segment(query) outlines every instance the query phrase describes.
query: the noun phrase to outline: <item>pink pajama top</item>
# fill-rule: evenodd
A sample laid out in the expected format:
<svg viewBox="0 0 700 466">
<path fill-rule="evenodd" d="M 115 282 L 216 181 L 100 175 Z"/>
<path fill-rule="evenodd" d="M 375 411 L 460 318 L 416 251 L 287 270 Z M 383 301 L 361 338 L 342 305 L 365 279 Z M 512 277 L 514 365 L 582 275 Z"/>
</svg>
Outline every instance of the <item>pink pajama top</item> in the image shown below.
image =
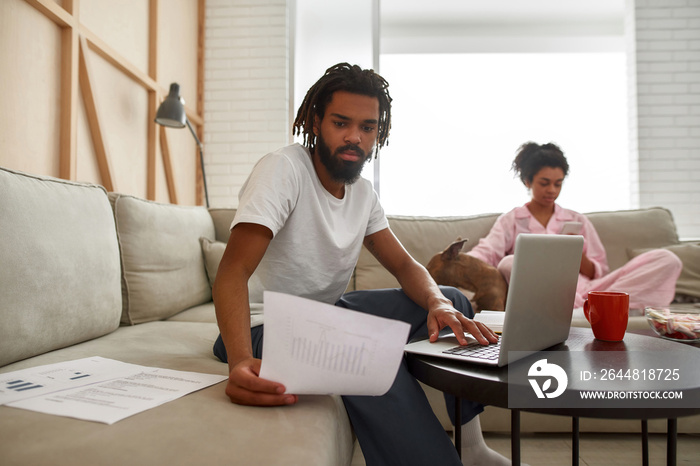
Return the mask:
<svg viewBox="0 0 700 466">
<path fill-rule="evenodd" d="M 515 239 L 520 233 L 547 234 L 559 234 L 565 222 L 573 221 L 581 222 L 583 226 L 581 234 L 584 238 L 584 244 L 583 251 L 595 267 L 594 279 L 605 276 L 609 270 L 604 247 L 594 227 L 585 215 L 563 208 L 556 204 L 553 215 L 545 227 L 534 217 L 528 209 L 526 204 L 500 216 L 495 223 L 486 237 L 482 238 L 479 242 L 468 254 L 496 267 L 503 258 L 514 253 Z M 581 275 L 578 280 L 590 281 L 589 278 Z"/>
</svg>

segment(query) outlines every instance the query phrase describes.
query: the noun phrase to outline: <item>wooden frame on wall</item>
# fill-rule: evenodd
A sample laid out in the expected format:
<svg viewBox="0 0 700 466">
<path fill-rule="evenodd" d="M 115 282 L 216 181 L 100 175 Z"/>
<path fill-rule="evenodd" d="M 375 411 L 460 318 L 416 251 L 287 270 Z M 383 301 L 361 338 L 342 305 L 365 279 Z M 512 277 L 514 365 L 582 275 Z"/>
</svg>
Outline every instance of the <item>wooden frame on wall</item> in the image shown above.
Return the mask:
<svg viewBox="0 0 700 466">
<path fill-rule="evenodd" d="M 116 51 L 98 36 L 81 24 L 79 17 L 79 0 L 63 0 L 61 6 L 53 0 L 24 0 L 61 28 L 60 117 L 59 177 L 70 180 L 76 180 L 78 152 L 78 135 L 79 91 L 82 95 L 90 135 L 102 184 L 110 192 L 118 189 L 108 148 L 104 140 L 104 130 L 97 111 L 99 98 L 94 91 L 94 82 L 88 50 L 97 54 L 147 92 L 148 107 L 146 165 L 146 199 L 156 200 L 157 184 L 158 154 L 161 154 L 168 195 L 171 203 L 178 203 L 177 183 L 174 175 L 166 130 L 162 126 L 158 131 L 154 119 L 158 106 L 168 91 L 158 84 L 158 20 L 160 0 L 148 0 L 148 71 L 144 72 Z M 205 0 L 197 0 L 197 69 L 196 107 L 185 106 L 187 116 L 197 132 L 199 139 L 203 141 L 204 111 L 204 70 Z M 200 165 L 195 163 L 195 203 L 203 205 L 203 180 Z M 199 159 L 199 150 L 194 150 L 193 156 Z"/>
</svg>

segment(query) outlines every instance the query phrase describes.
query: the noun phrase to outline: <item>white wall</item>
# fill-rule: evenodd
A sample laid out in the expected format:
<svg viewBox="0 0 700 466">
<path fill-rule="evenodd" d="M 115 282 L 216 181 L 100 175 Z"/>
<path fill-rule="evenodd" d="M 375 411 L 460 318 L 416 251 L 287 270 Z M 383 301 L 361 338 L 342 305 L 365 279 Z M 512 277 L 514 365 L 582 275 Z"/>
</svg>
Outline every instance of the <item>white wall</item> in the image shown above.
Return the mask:
<svg viewBox="0 0 700 466">
<path fill-rule="evenodd" d="M 239 190 L 258 159 L 267 153 L 288 144 L 292 139 L 291 127 L 298 106 L 308 88 L 333 64 L 345 61 L 365 67 L 372 67 L 372 15 L 376 0 L 364 0 L 354 3 L 341 22 L 326 21 L 337 6 L 325 0 L 208 0 L 206 4 L 205 123 L 204 147 L 210 202 L 211 207 L 237 206 Z M 292 43 L 293 38 L 299 42 L 296 55 Z M 295 16 L 300 21 L 294 28 L 290 23 Z M 297 93 L 291 88 L 297 82 Z"/>
<path fill-rule="evenodd" d="M 291 123 L 289 119 L 289 45 L 287 0 L 206 0 L 205 127 L 204 147 L 210 202 L 211 207 L 238 206 L 238 192 L 259 157 L 288 143 Z"/>
<path fill-rule="evenodd" d="M 700 238 L 700 0 L 629 0 L 627 21 L 630 26 L 628 48 L 633 61 L 630 68 L 633 87 L 636 88 L 636 103 L 633 108 L 631 125 L 637 135 L 636 146 L 637 163 L 633 165 L 633 176 L 638 178 L 638 188 L 632 191 L 640 207 L 663 206 L 672 210 L 681 237 Z"/>
<path fill-rule="evenodd" d="M 294 52 L 294 115 L 309 88 L 322 76 L 326 69 L 335 64 L 345 62 L 358 65 L 364 68 L 373 68 L 373 23 L 372 19 L 374 4 L 374 0 L 353 0 L 352 6 L 343 10 L 341 21 L 338 15 L 338 2 L 325 0 L 295 0 L 295 22 L 293 32 L 295 37 Z M 330 22 L 328 18 L 338 18 Z"/>
<path fill-rule="evenodd" d="M 376 18 L 379 11 L 378 0 L 353 0 L 351 8 L 343 9 L 342 20 L 338 22 L 338 0 L 288 0 L 293 7 L 294 20 L 291 27 L 294 38 L 292 63 L 294 72 L 293 95 L 290 110 L 290 125 L 294 122 L 296 113 L 308 90 L 324 73 L 329 67 L 338 63 L 346 62 L 352 65 L 358 65 L 364 69 L 377 67 L 375 59 L 378 52 L 374 38 L 378 34 Z M 374 159 L 363 168 L 362 176 L 371 180 L 375 179 L 375 173 L 378 168 Z M 303 138 L 297 135 L 293 140 L 301 143 Z M 375 187 L 379 188 L 375 180 Z"/>
</svg>

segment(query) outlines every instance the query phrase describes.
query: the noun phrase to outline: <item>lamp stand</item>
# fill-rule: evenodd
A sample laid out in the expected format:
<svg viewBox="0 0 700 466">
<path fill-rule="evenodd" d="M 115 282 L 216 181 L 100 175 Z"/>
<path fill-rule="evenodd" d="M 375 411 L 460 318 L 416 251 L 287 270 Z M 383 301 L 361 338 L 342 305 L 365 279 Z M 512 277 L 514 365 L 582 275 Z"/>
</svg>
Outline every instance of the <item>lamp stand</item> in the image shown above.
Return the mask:
<svg viewBox="0 0 700 466">
<path fill-rule="evenodd" d="M 203 149 L 202 145 L 193 128 L 188 118 L 186 118 L 186 123 L 196 142 L 199 150 L 200 165 L 202 174 L 202 178 L 205 196 L 206 207 L 209 208 L 209 202 L 207 185 L 205 171 L 204 158 L 203 153 Z"/>
</svg>

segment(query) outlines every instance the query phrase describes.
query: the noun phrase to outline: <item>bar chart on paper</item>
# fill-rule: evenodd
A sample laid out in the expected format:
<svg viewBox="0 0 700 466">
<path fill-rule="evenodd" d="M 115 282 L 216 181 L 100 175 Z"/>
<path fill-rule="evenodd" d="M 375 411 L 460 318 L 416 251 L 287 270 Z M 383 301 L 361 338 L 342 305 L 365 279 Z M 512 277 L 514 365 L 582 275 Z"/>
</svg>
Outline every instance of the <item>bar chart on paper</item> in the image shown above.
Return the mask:
<svg viewBox="0 0 700 466">
<path fill-rule="evenodd" d="M 329 372 L 363 376 L 367 374 L 367 368 L 376 349 L 376 343 L 368 338 L 364 338 L 360 335 L 343 335 L 344 332 L 329 328 L 322 323 L 313 321 L 307 321 L 304 334 L 292 334 L 290 355 L 298 362 L 316 367 Z"/>
<path fill-rule="evenodd" d="M 407 323 L 382 318 L 299 297 L 265 291 L 265 329 L 260 377 L 284 384 L 287 393 L 304 394 L 380 395 L 386 392 L 392 384 L 403 356 L 403 350 L 410 327 Z"/>
<path fill-rule="evenodd" d="M 70 383 L 70 381 L 86 378 L 91 376 L 92 374 L 70 369 L 56 369 L 58 370 L 44 372 L 36 376 L 44 380 Z M 2 385 L 0 385 L 0 389 L 11 390 L 11 391 L 20 392 L 44 387 L 43 382 L 37 382 L 38 378 L 33 380 L 22 379 L 10 380 L 4 381 Z"/>
<path fill-rule="evenodd" d="M 111 372 L 101 367 L 103 359 L 99 357 L 91 357 L 77 360 L 24 369 L 10 373 L 0 374 L 0 405 L 5 404 L 32 397 L 93 383 L 101 382 L 116 377 L 113 373 L 114 366 L 110 366 Z M 118 367 L 127 368 L 133 365 L 118 362 Z"/>
<path fill-rule="evenodd" d="M 16 380 L 11 380 L 6 382 L 4 386 L 5 390 L 10 390 L 18 392 L 34 389 L 42 388 L 43 385 L 32 382 L 27 381 L 20 379 Z"/>
</svg>

